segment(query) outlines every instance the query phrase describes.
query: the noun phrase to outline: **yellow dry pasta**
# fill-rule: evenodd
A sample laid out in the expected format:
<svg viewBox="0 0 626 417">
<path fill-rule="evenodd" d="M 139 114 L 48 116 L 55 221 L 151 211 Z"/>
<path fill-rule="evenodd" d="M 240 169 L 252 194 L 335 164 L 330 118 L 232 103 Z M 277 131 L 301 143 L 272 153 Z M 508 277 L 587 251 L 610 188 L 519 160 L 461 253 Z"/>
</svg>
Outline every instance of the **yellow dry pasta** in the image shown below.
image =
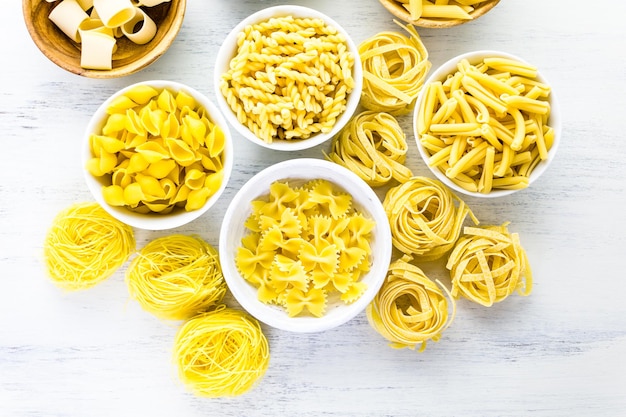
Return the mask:
<svg viewBox="0 0 626 417">
<path fill-rule="evenodd" d="M 367 109 L 380 112 L 385 112 L 395 115 L 401 115 L 410 112 L 422 87 L 427 74 L 431 67 L 431 63 L 428 59 L 428 52 L 421 40 L 420 36 L 412 25 L 405 26 L 395 21 L 409 34 L 388 31 L 379 33 L 363 41 L 358 48 L 363 68 L 363 87 L 361 97 L 361 104 Z"/>
<path fill-rule="evenodd" d="M 213 247 L 198 236 L 175 234 L 154 239 L 140 250 L 130 264 L 126 272 L 126 283 L 131 297 L 137 301 L 142 308 L 160 318 L 168 320 L 185 320 L 210 309 L 222 301 L 227 289 L 217 252 Z"/>
<path fill-rule="evenodd" d="M 386 339 L 391 342 L 392 348 L 409 348 L 414 349 L 419 346 L 420 353 L 426 348 L 427 340 L 438 341 L 443 333 L 450 325 L 454 318 L 456 310 L 455 302 L 447 288 L 439 282 L 436 283 L 429 279 L 420 268 L 410 263 L 411 258 L 406 255 L 391 264 L 383 285 L 366 310 L 368 321 L 373 328 Z"/>
<path fill-rule="evenodd" d="M 141 2 L 133 0 L 62 0 L 58 2 L 50 1 L 57 3 L 52 8 L 49 14 L 49 19 L 75 43 L 81 50 L 80 66 L 86 69 L 101 70 L 110 70 L 113 66 L 113 56 L 117 49 L 118 38 L 123 36 L 131 42 L 140 45 L 147 44 L 155 37 L 157 30 L 156 24 L 143 8 L 156 6 L 170 0 L 148 0 Z"/>
<path fill-rule="evenodd" d="M 55 218 L 46 236 L 44 243 L 45 265 L 50 279 L 59 287 L 70 291 L 87 289 L 106 279 L 125 263 L 135 248 L 135 240 L 132 228 L 115 219 L 96 203 L 86 202 L 74 204 L 60 212 Z"/>
<path fill-rule="evenodd" d="M 521 295 L 528 296 L 532 290 L 532 272 L 525 251 L 521 245 L 518 234 L 509 232 L 507 222 L 500 226 L 472 227 L 466 227 L 463 235 L 458 241 L 449 256 L 446 267 L 450 272 L 452 283 L 452 295 L 457 298 L 461 296 L 477 303 L 488 307 L 503 300 L 516 291 Z"/>
<path fill-rule="evenodd" d="M 286 182 L 278 181 L 271 184 L 269 194 L 252 202 L 252 213 L 245 223 L 248 233 L 242 240 L 235 256 L 235 262 L 241 275 L 257 289 L 258 298 L 261 302 L 282 307 L 290 317 L 305 315 L 320 317 L 325 314 L 329 300 L 351 303 L 360 297 L 367 287 L 360 279 L 362 274 L 370 269 L 371 255 L 370 240 L 375 223 L 352 205 L 352 197 L 336 188 L 329 180 L 311 180 L 299 186 L 293 186 Z"/>
<path fill-rule="evenodd" d="M 175 337 L 173 351 L 173 360 L 177 368 L 180 380 L 191 392 L 200 397 L 214 398 L 239 396 L 251 390 L 265 374 L 269 365 L 270 356 L 269 345 L 258 321 L 243 311 L 232 309 L 222 305 L 209 312 L 193 317 L 182 325 Z"/>
<path fill-rule="evenodd" d="M 339 134 L 333 138 L 331 151 L 326 157 L 330 160 L 349 169 L 354 172 L 371 186 L 376 187 L 387 184 L 393 180 L 403 183 L 413 176 L 411 170 L 404 165 L 408 148 L 405 135 L 397 120 L 390 114 L 371 111 L 365 111 L 352 118 Z"/>
<path fill-rule="evenodd" d="M 438 0 L 434 1 L 424 0 L 395 0 L 400 4 L 409 12 L 411 20 L 416 21 L 421 18 L 438 19 L 444 20 L 453 19 L 471 20 L 473 18 L 471 14 L 475 9 L 485 3 L 485 0 Z"/>
<path fill-rule="evenodd" d="M 505 189 L 519 189 L 527 187 L 533 170 L 540 162 L 548 159 L 548 153 L 554 141 L 554 130 L 547 124 L 550 114 L 550 87 L 538 80 L 536 68 L 532 65 L 506 58 L 492 57 L 472 65 L 466 59 L 459 62 L 455 73 L 450 75 L 445 82 L 436 81 L 426 85 L 424 95 L 415 122 L 420 141 L 429 157 L 429 166 L 437 168 L 456 184 L 470 192 L 489 193 L 494 190 Z M 434 140 L 441 140 L 435 147 Z"/>
<path fill-rule="evenodd" d="M 331 131 L 340 115 L 345 111 L 348 95 L 354 87 L 353 70 L 355 58 L 348 49 L 347 41 L 337 29 L 316 18 L 298 18 L 291 16 L 274 17 L 245 27 L 239 35 L 237 52 L 230 62 L 230 67 L 222 76 L 219 88 L 238 120 L 259 138 L 268 143 L 278 140 L 293 140 L 306 139 L 320 132 L 326 133 Z"/>
<path fill-rule="evenodd" d="M 191 211 L 201 208 L 220 188 L 223 180 L 224 151 L 226 138 L 222 129 L 211 121 L 204 107 L 185 91 L 171 91 L 166 88 L 158 89 L 145 85 L 138 85 L 113 100 L 107 109 L 108 116 L 101 130 L 90 135 L 92 158 L 88 160 L 86 168 L 93 176 L 105 178 L 106 185 L 102 189 L 104 200 L 109 204 L 142 213 L 168 213 L 176 209 Z"/>
<path fill-rule="evenodd" d="M 415 256 L 418 261 L 425 261 L 434 260 L 440 258 L 454 246 L 460 234 L 465 218 L 469 214 L 475 223 L 479 223 L 467 205 L 438 180 L 417 176 L 404 183 L 389 189 L 383 201 L 383 205 L 391 227 L 393 246 L 405 254 Z"/>
</svg>

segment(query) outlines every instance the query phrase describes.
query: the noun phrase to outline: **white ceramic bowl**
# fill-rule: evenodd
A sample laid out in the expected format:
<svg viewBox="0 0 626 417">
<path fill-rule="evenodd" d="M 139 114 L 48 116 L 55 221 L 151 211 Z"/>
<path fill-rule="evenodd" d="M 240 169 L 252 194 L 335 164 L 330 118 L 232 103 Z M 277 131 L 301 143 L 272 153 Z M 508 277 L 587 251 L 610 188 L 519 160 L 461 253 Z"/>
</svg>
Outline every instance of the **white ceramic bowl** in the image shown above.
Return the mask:
<svg viewBox="0 0 626 417">
<path fill-rule="evenodd" d="M 433 174 L 446 185 L 457 192 L 474 197 L 489 198 L 500 197 L 512 194 L 521 190 L 499 189 L 494 189 L 490 193 L 472 192 L 465 189 L 454 183 L 438 167 L 429 167 L 428 162 L 430 155 L 421 143 L 420 136 L 417 126 L 417 117 L 424 98 L 425 87 L 419 95 L 415 106 L 413 124 L 415 139 L 420 155 Z M 526 63 L 523 59 L 508 53 L 490 50 L 480 50 L 459 55 L 449 60 L 435 70 L 426 81 L 425 85 L 435 81 L 444 81 L 450 75 L 454 74 L 457 70 L 457 63 L 466 58 L 470 64 L 476 64 L 488 57 L 498 57 L 511 59 Z M 548 159 L 538 163 L 530 175 L 528 187 L 544 173 L 555 157 L 560 142 L 562 125 L 560 107 L 554 89 L 551 90 L 548 101 L 551 106 L 548 125 L 554 129 L 554 142 L 548 153 Z M 537 79 L 541 82 L 551 86 L 550 82 L 538 71 Z"/>
<path fill-rule="evenodd" d="M 364 310 L 379 290 L 386 276 L 390 262 L 392 248 L 390 227 L 380 200 L 370 187 L 351 171 L 334 163 L 319 159 L 300 158 L 285 161 L 269 167 L 252 177 L 237 193 L 227 209 L 220 232 L 219 249 L 223 274 L 231 292 L 242 307 L 259 320 L 272 327 L 293 332 L 316 332 L 331 329 L 348 321 Z M 342 189 L 352 195 L 353 205 L 368 217 L 374 220 L 376 225 L 372 232 L 371 247 L 371 269 L 359 279 L 368 285 L 366 292 L 350 305 L 339 300 L 333 301 L 330 297 L 326 312 L 322 317 L 304 316 L 289 317 L 286 311 L 281 307 L 265 304 L 257 299 L 257 289 L 241 276 L 235 263 L 235 255 L 243 237 L 248 233 L 244 223 L 251 213 L 251 201 L 268 195 L 270 185 L 277 181 L 288 181 L 292 187 L 314 179 L 323 179 L 332 182 L 337 189 Z"/>
<path fill-rule="evenodd" d="M 175 228 L 188 223 L 198 218 L 213 206 L 225 189 L 231 174 L 233 165 L 233 147 L 231 134 L 224 118 L 217 107 L 203 94 L 193 88 L 177 82 L 161 80 L 151 80 L 130 85 L 115 93 L 101 104 L 88 123 L 83 140 L 82 160 L 84 171 L 84 176 L 88 187 L 96 201 L 111 215 L 124 223 L 137 228 L 149 230 L 162 230 Z M 89 137 L 93 132 L 100 132 L 108 116 L 106 112 L 112 101 L 129 90 L 140 85 L 148 85 L 160 90 L 166 88 L 172 92 L 183 91 L 192 96 L 198 104 L 205 108 L 211 121 L 223 130 L 226 141 L 224 151 L 223 165 L 224 175 L 220 188 L 214 193 L 200 209 L 186 212 L 183 208 L 177 208 L 166 214 L 151 213 L 147 214 L 138 213 L 124 207 L 110 205 L 105 202 L 102 193 L 102 187 L 110 184 L 110 179 L 103 177 L 95 177 L 85 167 L 92 154 Z"/>
<path fill-rule="evenodd" d="M 362 68 L 357 47 L 345 29 L 330 17 L 318 11 L 307 7 L 291 5 L 271 7 L 258 11 L 243 20 L 228 34 L 218 52 L 215 64 L 214 80 L 217 102 L 228 121 L 235 129 L 239 133 L 247 139 L 252 142 L 270 149 L 285 151 L 292 151 L 306 149 L 319 145 L 333 137 L 350 119 L 356 110 L 360 100 L 363 82 L 362 77 Z M 292 140 L 273 140 L 272 143 L 268 143 L 257 136 L 245 126 L 239 122 L 235 114 L 220 91 L 219 85 L 223 74 L 227 72 L 231 61 L 237 52 L 237 38 L 246 26 L 267 20 L 273 17 L 281 17 L 286 16 L 313 18 L 319 18 L 335 28 L 345 37 L 348 47 L 354 58 L 354 63 L 352 74 L 355 84 L 353 90 L 348 94 L 345 111 L 338 117 L 332 130 L 327 133 L 317 133 L 306 139 Z"/>
</svg>

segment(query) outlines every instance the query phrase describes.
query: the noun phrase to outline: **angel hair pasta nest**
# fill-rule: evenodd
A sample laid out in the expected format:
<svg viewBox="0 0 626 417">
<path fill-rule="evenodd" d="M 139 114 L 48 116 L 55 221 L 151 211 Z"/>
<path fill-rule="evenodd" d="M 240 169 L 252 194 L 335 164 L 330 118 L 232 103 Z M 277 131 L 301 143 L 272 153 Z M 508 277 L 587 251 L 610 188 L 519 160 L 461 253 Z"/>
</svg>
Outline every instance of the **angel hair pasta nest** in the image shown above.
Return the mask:
<svg viewBox="0 0 626 417">
<path fill-rule="evenodd" d="M 131 262 L 126 274 L 126 282 L 130 295 L 138 301 L 142 308 L 160 318 L 172 320 L 184 320 L 209 309 L 221 301 L 226 291 L 226 284 L 222 274 L 217 252 L 214 248 L 199 237 L 176 234 L 155 239 L 146 245 Z"/>
<path fill-rule="evenodd" d="M 179 377 L 186 387 L 199 396 L 212 398 L 237 396 L 249 391 L 265 373 L 269 364 L 269 345 L 257 320 L 242 311 L 231 309 L 222 305 L 212 311 L 192 318 L 180 328 L 176 336 L 174 346 L 174 361 L 178 367 Z"/>
<path fill-rule="evenodd" d="M 76 203 L 60 212 L 54 220 L 48 232 L 44 242 L 44 253 L 46 268 L 51 279 L 57 286 L 69 290 L 80 290 L 92 287 L 110 276 L 127 260 L 135 248 L 135 240 L 132 228 L 115 219 L 110 215 L 98 204 L 94 202 Z"/>
</svg>

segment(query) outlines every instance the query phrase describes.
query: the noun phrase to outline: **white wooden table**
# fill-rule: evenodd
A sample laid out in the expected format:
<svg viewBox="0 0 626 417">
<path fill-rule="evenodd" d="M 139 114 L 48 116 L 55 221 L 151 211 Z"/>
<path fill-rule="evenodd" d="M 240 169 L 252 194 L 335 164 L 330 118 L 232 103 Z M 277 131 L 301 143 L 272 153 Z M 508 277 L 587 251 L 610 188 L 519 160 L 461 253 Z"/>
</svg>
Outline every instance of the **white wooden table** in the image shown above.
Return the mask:
<svg viewBox="0 0 626 417">
<path fill-rule="evenodd" d="M 511 222 L 510 230 L 518 232 L 532 264 L 536 285 L 530 298 L 515 295 L 489 309 L 460 300 L 456 319 L 438 343 L 430 343 L 424 353 L 392 349 L 368 324 L 364 314 L 335 330 L 317 334 L 293 334 L 264 327 L 271 346 L 271 365 L 257 387 L 242 396 L 228 399 L 201 399 L 182 388 L 171 362 L 172 341 L 178 325 L 159 321 L 130 301 L 123 279 L 124 269 L 92 290 L 65 294 L 48 281 L 42 263 L 42 242 L 54 215 L 74 202 L 92 200 L 82 177 L 80 150 L 83 131 L 92 113 L 108 95 L 135 81 L 167 78 L 189 84 L 214 98 L 213 61 L 223 38 L 238 21 L 260 8 L 282 3 L 274 0 L 189 0 L 184 26 L 170 50 L 147 70 L 119 80 L 84 79 L 62 71 L 43 56 L 29 38 L 22 19 L 20 1 L 3 1 L 1 19 L 0 157 L 0 417 L 218 416 L 626 416 L 626 192 L 626 27 L 623 23 L 626 3 L 610 0 L 503 0 L 492 12 L 476 21 L 448 30 L 419 30 L 435 67 L 456 54 L 477 49 L 496 49 L 516 54 L 537 65 L 551 82 L 563 108 L 563 139 L 555 163 L 532 188 L 498 200 L 465 199 L 483 223 Z M 216 246 L 222 217 L 230 200 L 243 183 L 261 169 L 290 156 L 323 157 L 321 147 L 293 155 L 268 151 L 235 134 L 236 156 L 234 172 L 225 194 L 216 207 L 197 221 L 174 231 L 199 234 Z M 377 0 L 295 0 L 291 3 L 312 6 L 332 16 L 351 33 L 357 43 L 383 30 L 400 30 Z M 412 148 L 407 164 L 416 175 L 429 175 L 414 146 L 409 117 L 401 120 Z M 173 232 L 136 231 L 138 248 L 157 236 Z"/>
</svg>

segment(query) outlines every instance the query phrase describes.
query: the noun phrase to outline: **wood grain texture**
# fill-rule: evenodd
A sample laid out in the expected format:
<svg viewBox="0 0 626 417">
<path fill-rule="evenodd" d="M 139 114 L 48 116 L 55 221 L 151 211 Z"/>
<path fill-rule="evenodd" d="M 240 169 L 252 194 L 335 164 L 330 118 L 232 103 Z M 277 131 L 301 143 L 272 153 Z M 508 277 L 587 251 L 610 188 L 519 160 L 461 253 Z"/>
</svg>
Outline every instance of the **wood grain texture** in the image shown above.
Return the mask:
<svg viewBox="0 0 626 417">
<path fill-rule="evenodd" d="M 625 27 L 622 23 L 626 3 L 607 0 L 593 2 L 554 0 L 504 1 L 480 19 L 450 29 L 419 29 L 435 67 L 459 53 L 477 49 L 496 49 L 518 55 L 538 66 L 554 87 L 563 108 L 563 139 L 553 166 L 529 189 L 498 200 L 465 199 L 484 224 L 510 221 L 510 230 L 519 233 L 533 268 L 535 284 L 531 297 L 512 296 L 489 310 L 460 300 L 456 319 L 438 343 L 430 343 L 424 353 L 392 349 L 368 324 L 364 314 L 334 330 L 317 334 L 292 334 L 264 327 L 271 346 L 271 366 L 257 387 L 241 397 L 210 400 L 194 397 L 180 385 L 170 359 L 176 324 L 158 321 L 129 300 L 122 269 L 108 280 L 83 293 L 63 293 L 47 280 L 42 262 L 42 241 L 55 214 L 72 203 L 92 199 L 83 180 L 80 159 L 81 138 L 92 112 L 113 92 L 136 81 L 165 78 L 188 84 L 212 97 L 216 93 L 212 81 L 213 62 L 221 41 L 237 22 L 258 9 L 281 3 L 274 0 L 190 0 L 183 25 L 173 45 L 159 60 L 142 71 L 119 79 L 87 79 L 64 71 L 44 57 L 27 34 L 19 2 L 6 2 L 0 21 L 2 59 L 0 99 L 1 142 L 0 169 L 0 417 L 220 416 L 623 416 L 626 410 L 626 315 L 624 268 L 626 240 L 626 140 Z M 323 146 L 291 155 L 265 150 L 234 134 L 237 154 L 232 179 L 221 200 L 210 212 L 175 232 L 197 233 L 216 246 L 223 214 L 236 191 L 258 170 L 291 156 L 322 157 Z M 294 4 L 311 5 L 342 23 L 358 43 L 380 31 L 400 29 L 378 0 L 316 1 L 293 0 Z M 407 164 L 416 175 L 430 175 L 412 145 Z M 431 278 L 447 279 L 439 263 L 423 265 Z M 138 246 L 168 232 L 137 231 Z M 412 144 L 411 120 L 403 117 L 400 122 Z"/>
</svg>

